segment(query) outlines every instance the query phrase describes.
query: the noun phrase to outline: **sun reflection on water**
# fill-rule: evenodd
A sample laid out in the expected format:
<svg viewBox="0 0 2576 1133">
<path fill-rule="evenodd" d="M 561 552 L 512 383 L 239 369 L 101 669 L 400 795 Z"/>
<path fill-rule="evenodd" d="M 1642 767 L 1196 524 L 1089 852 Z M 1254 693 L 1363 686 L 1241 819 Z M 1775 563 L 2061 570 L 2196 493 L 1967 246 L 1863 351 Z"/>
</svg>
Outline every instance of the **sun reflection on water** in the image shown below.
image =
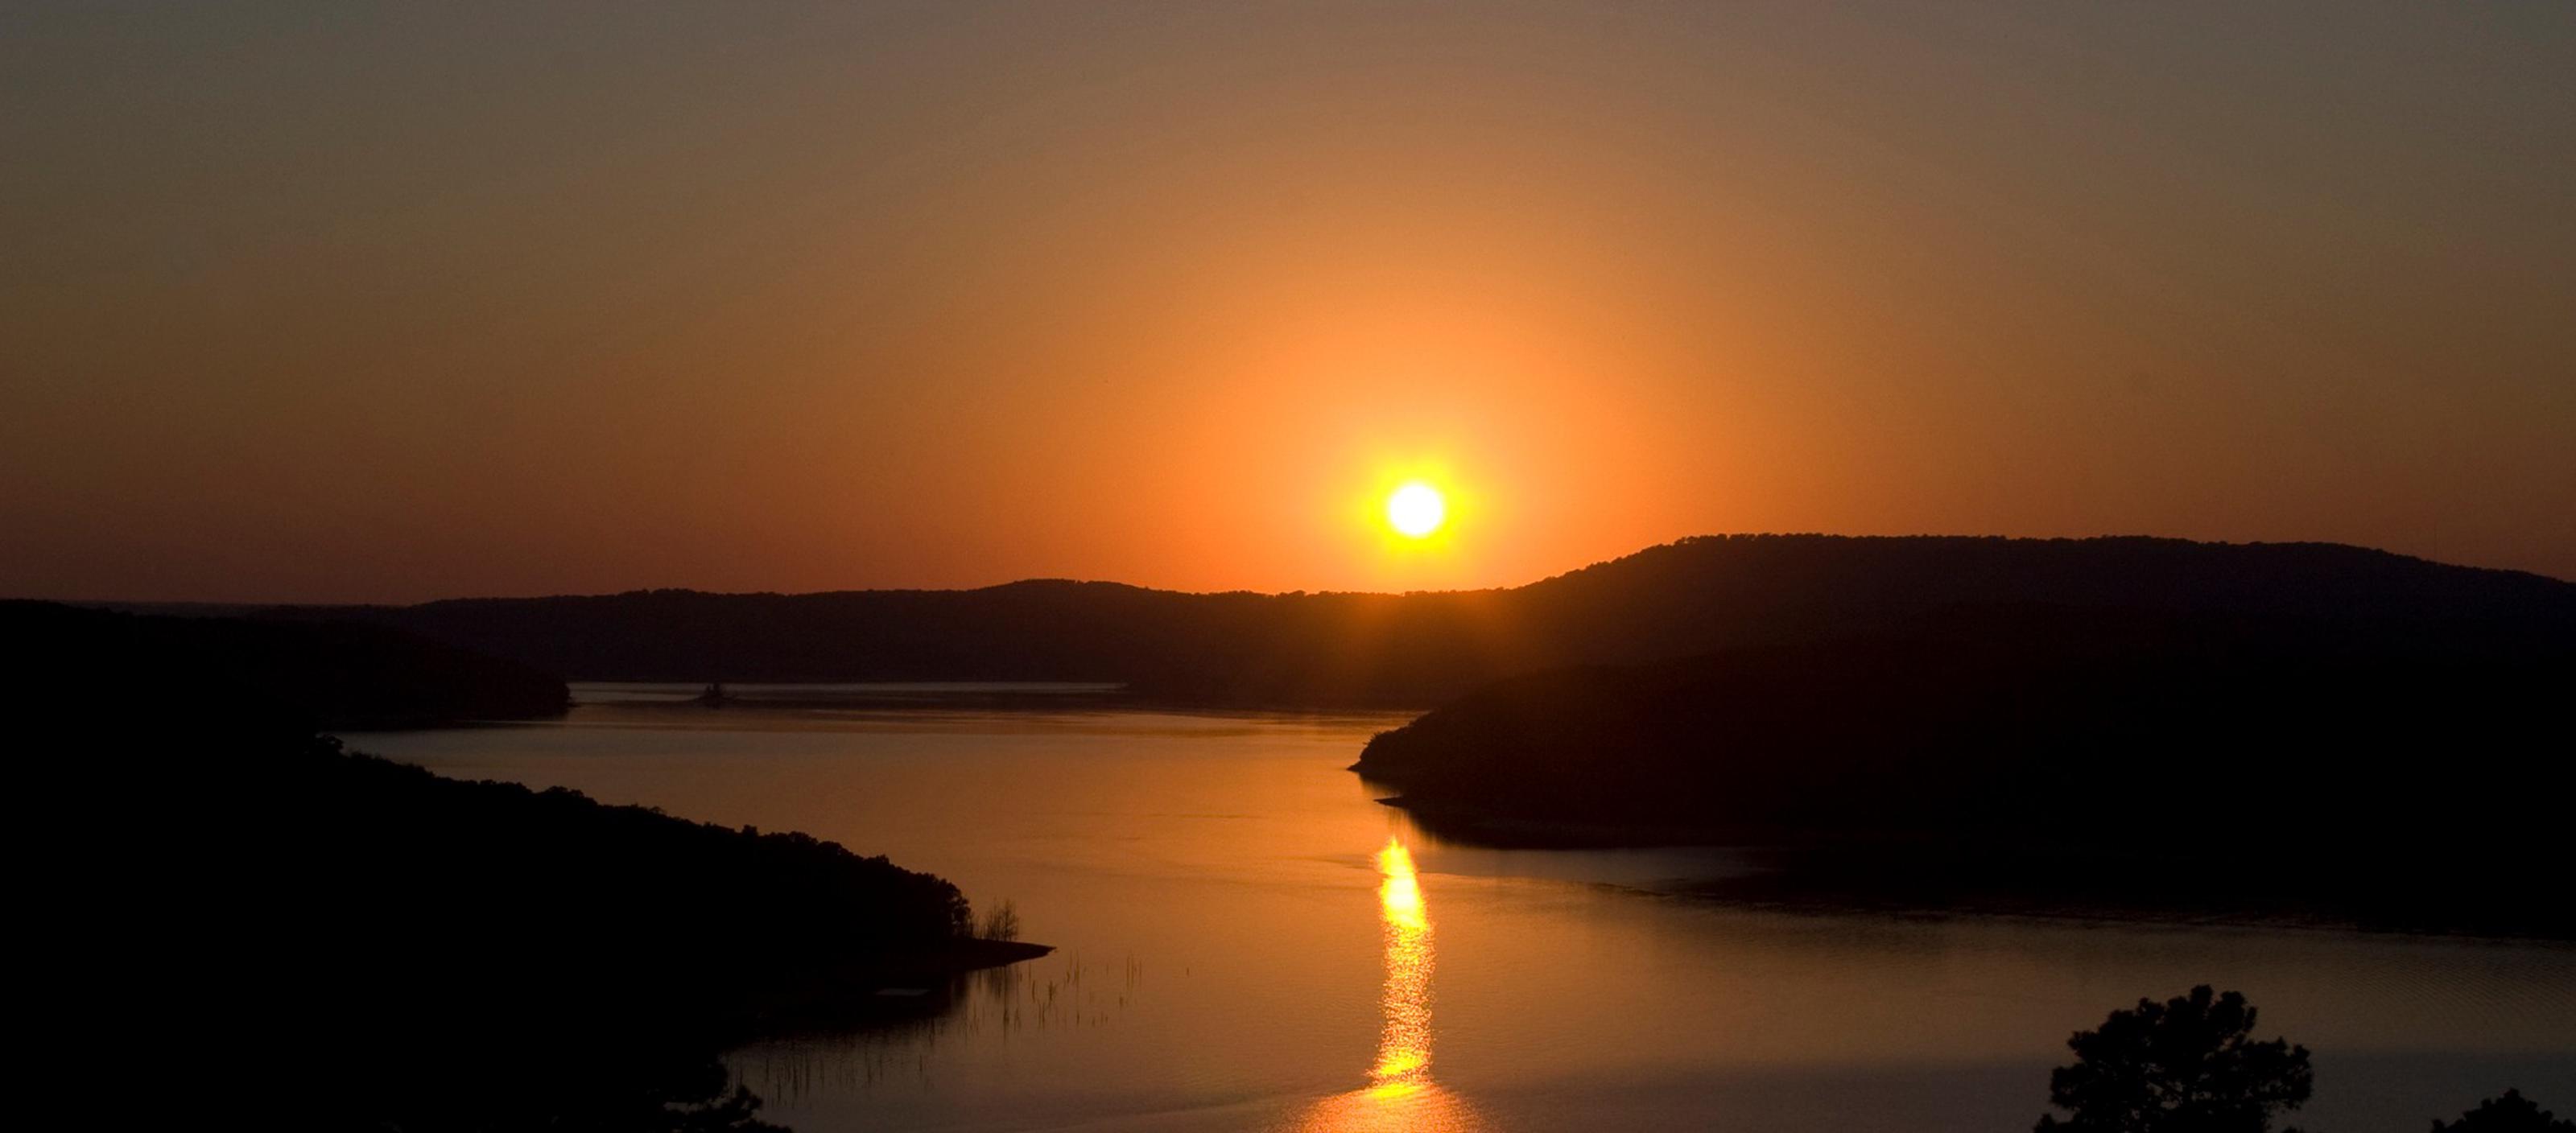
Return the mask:
<svg viewBox="0 0 2576 1133">
<path fill-rule="evenodd" d="M 1434 959 L 1432 928 L 1410 850 L 1392 837 L 1374 856 L 1382 880 L 1378 889 L 1385 973 L 1381 991 L 1382 1030 L 1368 1088 L 1323 1099 L 1305 1112 L 1296 1127 L 1305 1133 L 1471 1133 L 1491 1128 L 1462 1098 L 1432 1082 L 1430 1074 L 1432 1048 L 1431 987 Z"/>
<path fill-rule="evenodd" d="M 1371 1072 L 1372 1086 L 1382 1091 L 1428 1082 L 1431 1057 L 1430 983 L 1434 958 L 1431 927 L 1424 907 L 1411 854 L 1402 843 L 1392 838 L 1375 856 L 1383 880 L 1379 888 L 1385 960 L 1385 977 L 1382 994 L 1383 1025 L 1377 1060 Z"/>
</svg>

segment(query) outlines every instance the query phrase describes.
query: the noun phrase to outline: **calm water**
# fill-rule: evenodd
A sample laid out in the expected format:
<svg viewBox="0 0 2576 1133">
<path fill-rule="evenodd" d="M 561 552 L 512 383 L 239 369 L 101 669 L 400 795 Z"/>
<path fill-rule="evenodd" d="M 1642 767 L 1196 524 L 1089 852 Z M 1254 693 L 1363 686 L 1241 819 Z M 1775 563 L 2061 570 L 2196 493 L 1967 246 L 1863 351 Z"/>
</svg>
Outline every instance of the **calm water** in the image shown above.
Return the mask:
<svg viewBox="0 0 2576 1133">
<path fill-rule="evenodd" d="M 2303 930 L 2163 927 L 1789 913 L 1722 907 L 1656 893 L 1656 887 L 1729 868 L 1715 854 L 1482 851 L 1429 841 L 1343 771 L 1369 734 L 1402 718 L 890 708 L 888 689 L 841 685 L 824 708 L 660 704 L 696 690 L 576 685 L 583 706 L 560 724 L 347 736 L 354 746 L 458 775 L 563 786 L 704 821 L 806 831 L 955 880 L 980 907 L 1014 901 L 1030 939 L 1059 946 L 1056 955 L 982 978 L 957 1011 L 909 1032 L 771 1043 L 736 1053 L 735 1070 L 770 1102 L 765 1115 L 805 1130 L 1979 1130 L 2028 1129 L 2068 1034 L 2143 996 L 2170 997 L 2201 981 L 2243 991 L 2261 1008 L 2262 1035 L 2283 1034 L 2316 1051 L 2317 1098 L 2298 1118 L 2309 1129 L 2415 1132 L 2511 1085 L 2562 1111 L 2576 1110 L 2576 949 Z M 673 894 L 674 902 L 722 904 L 722 894 Z M 985 689 L 947 689 L 965 705 Z"/>
</svg>

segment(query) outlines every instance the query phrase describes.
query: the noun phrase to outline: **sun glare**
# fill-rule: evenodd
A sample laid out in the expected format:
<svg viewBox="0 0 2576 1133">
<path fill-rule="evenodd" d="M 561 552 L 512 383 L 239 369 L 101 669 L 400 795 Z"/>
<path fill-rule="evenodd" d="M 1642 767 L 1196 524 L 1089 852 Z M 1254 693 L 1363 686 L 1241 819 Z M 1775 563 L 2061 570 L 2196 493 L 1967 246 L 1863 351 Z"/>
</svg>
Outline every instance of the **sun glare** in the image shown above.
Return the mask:
<svg viewBox="0 0 2576 1133">
<path fill-rule="evenodd" d="M 1446 516 L 1446 503 L 1440 492 L 1426 483 L 1412 480 L 1392 491 L 1386 502 L 1386 515 L 1389 525 L 1400 534 L 1417 539 L 1426 537 L 1441 528 Z"/>
</svg>

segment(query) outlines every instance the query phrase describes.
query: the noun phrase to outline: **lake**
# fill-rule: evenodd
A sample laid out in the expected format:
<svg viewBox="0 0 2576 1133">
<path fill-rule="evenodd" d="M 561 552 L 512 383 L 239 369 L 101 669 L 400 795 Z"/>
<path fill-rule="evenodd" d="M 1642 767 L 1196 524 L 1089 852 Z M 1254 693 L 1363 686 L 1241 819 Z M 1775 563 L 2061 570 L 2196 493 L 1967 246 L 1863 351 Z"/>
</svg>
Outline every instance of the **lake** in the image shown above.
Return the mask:
<svg viewBox="0 0 2576 1133">
<path fill-rule="evenodd" d="M 702 821 L 804 831 L 955 881 L 982 911 L 1007 900 L 1050 957 L 979 976 L 948 1015 L 909 1029 L 773 1041 L 735 1052 L 732 1067 L 768 1104 L 763 1115 L 803 1130 L 1571 1130 L 1922 1131 L 2028 1129 L 2069 1034 L 2142 997 L 2170 998 L 2201 982 L 2244 992 L 2261 1010 L 2258 1037 L 2285 1036 L 2315 1051 L 2316 1099 L 2294 1119 L 2311 1130 L 2416 1132 L 2512 1085 L 2563 1113 L 2576 1109 L 2576 947 L 2321 930 L 1875 915 L 1737 908 L 1666 892 L 1735 867 L 1718 851 L 1501 851 L 1444 845 L 1423 835 L 1344 770 L 1368 737 L 1406 715 L 1202 714 L 1101 708 L 1099 688 L 997 690 L 994 686 L 748 688 L 721 710 L 685 704 L 694 687 L 576 684 L 577 709 L 558 723 L 345 735 L 351 746 L 458 776 L 565 787 Z M 725 893 L 671 893 L 674 907 L 728 910 Z"/>
</svg>

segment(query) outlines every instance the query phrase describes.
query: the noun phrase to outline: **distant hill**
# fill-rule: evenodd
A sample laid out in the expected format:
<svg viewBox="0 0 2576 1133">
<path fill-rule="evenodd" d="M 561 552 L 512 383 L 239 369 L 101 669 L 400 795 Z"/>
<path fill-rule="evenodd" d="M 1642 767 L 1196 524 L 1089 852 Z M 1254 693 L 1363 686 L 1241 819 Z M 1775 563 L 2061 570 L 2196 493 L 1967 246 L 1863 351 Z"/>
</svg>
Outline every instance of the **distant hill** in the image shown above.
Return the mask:
<svg viewBox="0 0 2576 1133">
<path fill-rule="evenodd" d="M 129 697 L 137 711 L 149 712 L 178 685 L 219 688 L 225 697 L 246 701 L 313 728 L 387 727 L 454 721 L 533 718 L 562 713 L 570 699 L 563 681 L 539 668 L 389 627 L 346 622 L 131 614 L 30 601 L 0 601 L 0 641 L 7 642 L 6 670 L 19 674 L 19 686 L 42 678 L 134 683 L 104 691 Z"/>
<path fill-rule="evenodd" d="M 968 591 L 868 591 L 791 595 L 648 591 L 606 596 L 454 600 L 411 606 L 279 610 L 272 617 L 358 621 L 404 629 L 578 679 L 791 681 L 1006 680 L 1125 682 L 1143 697 L 1201 703 L 1429 706 L 1499 677 L 1566 665 L 1660 661 L 1748 645 L 1879 631 L 1943 606 L 2018 602 L 2418 626 L 2425 631 L 2544 638 L 2576 632 L 2576 585 L 2539 576 L 2442 564 L 2333 544 L 2215 544 L 2143 537 L 2069 540 L 1759 535 L 1692 538 L 1513 589 L 1414 594 L 1187 594 L 1097 582 L 1033 581 Z"/>
</svg>

